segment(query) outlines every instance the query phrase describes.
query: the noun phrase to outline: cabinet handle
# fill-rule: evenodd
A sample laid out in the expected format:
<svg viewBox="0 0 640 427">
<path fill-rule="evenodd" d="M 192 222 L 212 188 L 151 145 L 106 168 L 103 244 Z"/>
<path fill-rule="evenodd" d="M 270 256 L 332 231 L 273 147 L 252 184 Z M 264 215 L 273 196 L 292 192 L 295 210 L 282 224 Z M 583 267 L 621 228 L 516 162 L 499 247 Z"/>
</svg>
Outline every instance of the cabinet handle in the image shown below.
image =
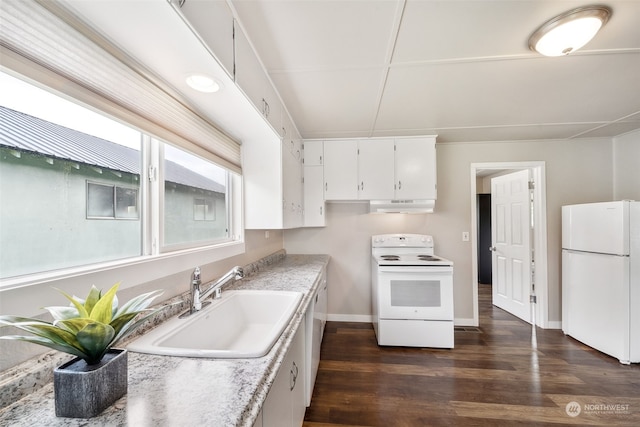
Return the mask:
<svg viewBox="0 0 640 427">
<path fill-rule="evenodd" d="M 398 180 L 398 189 L 400 190 L 402 185 L 400 180 L 399 182 Z"/>
<path fill-rule="evenodd" d="M 324 207 L 320 206 L 320 215 L 323 215 L 323 208 Z"/>
<path fill-rule="evenodd" d="M 325 191 L 329 190 L 328 189 L 328 183 L 325 183 Z"/>
<path fill-rule="evenodd" d="M 322 164 L 323 160 L 321 155 L 319 159 L 319 164 L 323 165 Z"/>
<path fill-rule="evenodd" d="M 297 150 L 297 154 L 296 155 L 298 160 L 302 159 L 301 158 L 301 154 L 300 150 Z"/>
<path fill-rule="evenodd" d="M 290 391 L 291 391 L 295 388 L 299 371 L 297 366 L 295 362 L 293 362 L 292 368 L 290 372 Z"/>
<path fill-rule="evenodd" d="M 361 189 L 363 192 L 364 188 L 364 184 L 362 180 L 361 185 Z"/>
</svg>

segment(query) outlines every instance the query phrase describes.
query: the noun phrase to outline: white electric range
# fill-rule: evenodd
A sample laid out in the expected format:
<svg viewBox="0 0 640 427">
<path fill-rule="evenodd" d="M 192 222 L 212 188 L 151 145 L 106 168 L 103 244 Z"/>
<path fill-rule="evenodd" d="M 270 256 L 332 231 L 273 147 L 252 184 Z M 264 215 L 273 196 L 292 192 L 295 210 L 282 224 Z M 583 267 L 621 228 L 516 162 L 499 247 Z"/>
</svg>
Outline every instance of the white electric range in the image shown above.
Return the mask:
<svg viewBox="0 0 640 427">
<path fill-rule="evenodd" d="M 372 267 L 373 325 L 379 345 L 419 347 L 454 348 L 453 270 L 453 262 L 435 255 L 433 239 L 430 235 L 410 234 L 386 234 L 372 236 Z"/>
</svg>

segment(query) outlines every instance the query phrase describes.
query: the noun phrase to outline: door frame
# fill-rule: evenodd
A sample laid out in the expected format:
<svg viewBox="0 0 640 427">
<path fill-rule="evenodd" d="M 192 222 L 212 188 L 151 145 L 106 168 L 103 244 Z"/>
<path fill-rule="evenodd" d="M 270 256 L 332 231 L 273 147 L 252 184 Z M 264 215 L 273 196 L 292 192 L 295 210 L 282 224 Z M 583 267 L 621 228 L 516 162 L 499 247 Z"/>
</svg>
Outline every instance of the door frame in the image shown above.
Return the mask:
<svg viewBox="0 0 640 427">
<path fill-rule="evenodd" d="M 533 280 L 535 285 L 535 293 L 537 300 L 535 314 L 535 325 L 544 328 L 550 328 L 548 312 L 548 302 L 547 245 L 546 174 L 544 161 L 531 161 L 527 162 L 510 162 L 470 163 L 471 205 L 471 239 L 473 307 L 473 319 L 475 326 L 479 326 L 478 292 L 477 231 L 477 179 L 480 173 L 488 171 L 504 172 L 529 169 L 535 183 L 534 194 L 534 230 L 533 234 L 535 267 Z"/>
</svg>

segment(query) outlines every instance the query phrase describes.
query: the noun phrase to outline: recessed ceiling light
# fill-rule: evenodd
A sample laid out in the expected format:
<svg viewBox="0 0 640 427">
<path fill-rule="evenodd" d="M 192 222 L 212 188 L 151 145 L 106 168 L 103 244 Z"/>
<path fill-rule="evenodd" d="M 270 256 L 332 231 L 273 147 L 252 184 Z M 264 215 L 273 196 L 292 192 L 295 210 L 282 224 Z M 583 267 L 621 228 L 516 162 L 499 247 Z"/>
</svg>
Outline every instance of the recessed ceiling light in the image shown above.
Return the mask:
<svg viewBox="0 0 640 427">
<path fill-rule="evenodd" d="M 219 91 L 222 85 L 215 79 L 211 77 L 207 76 L 203 74 L 191 74 L 186 77 L 186 82 L 189 86 L 195 90 L 206 93 L 211 93 Z"/>
<path fill-rule="evenodd" d="M 555 17 L 545 23 L 534 32 L 529 39 L 529 46 L 531 50 L 536 51 L 546 56 L 562 56 L 574 52 L 582 47 L 590 41 L 611 16 L 612 11 L 608 6 L 595 5 L 576 8 Z"/>
</svg>

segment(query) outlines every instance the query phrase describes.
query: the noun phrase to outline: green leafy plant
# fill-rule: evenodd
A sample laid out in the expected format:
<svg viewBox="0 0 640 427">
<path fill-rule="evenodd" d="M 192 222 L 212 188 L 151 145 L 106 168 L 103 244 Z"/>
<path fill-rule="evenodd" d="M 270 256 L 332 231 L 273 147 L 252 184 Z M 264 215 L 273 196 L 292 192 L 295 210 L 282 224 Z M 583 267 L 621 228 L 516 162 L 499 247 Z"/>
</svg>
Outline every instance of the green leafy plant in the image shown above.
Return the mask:
<svg viewBox="0 0 640 427">
<path fill-rule="evenodd" d="M 72 304 L 65 307 L 44 307 L 54 318 L 52 323 L 37 319 L 8 315 L 0 315 L 0 325 L 15 327 L 32 334 L 28 336 L 16 335 L 0 336 L 0 339 L 19 340 L 41 345 L 77 356 L 83 359 L 90 365 L 99 363 L 108 350 L 138 327 L 148 318 L 156 313 L 159 309 L 148 309 L 152 302 L 162 291 L 154 291 L 137 296 L 119 308 L 116 293 L 120 284 L 118 282 L 104 294 L 93 285 L 86 299 L 71 296 L 57 288 Z"/>
</svg>

